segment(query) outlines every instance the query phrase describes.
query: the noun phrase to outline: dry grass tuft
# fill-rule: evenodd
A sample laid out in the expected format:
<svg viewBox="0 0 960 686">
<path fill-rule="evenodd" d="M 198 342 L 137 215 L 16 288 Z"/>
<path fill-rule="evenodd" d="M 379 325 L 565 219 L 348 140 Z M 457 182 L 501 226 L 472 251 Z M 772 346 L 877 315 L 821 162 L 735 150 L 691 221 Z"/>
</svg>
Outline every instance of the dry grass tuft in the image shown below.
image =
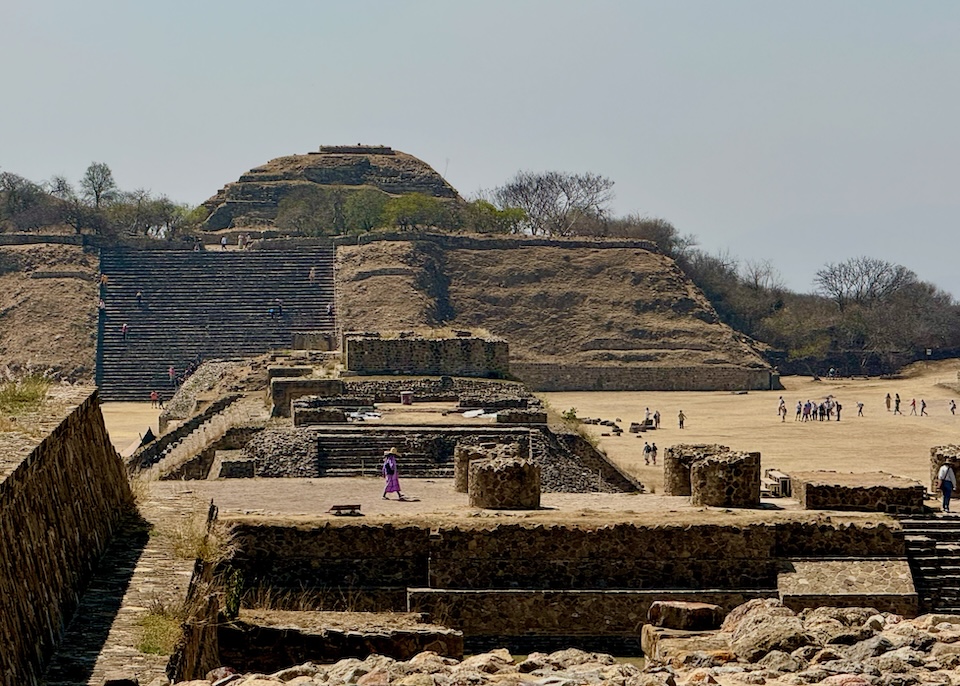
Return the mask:
<svg viewBox="0 0 960 686">
<path fill-rule="evenodd" d="M 0 383 L 0 412 L 10 415 L 18 415 L 40 409 L 47 397 L 51 384 L 50 380 L 40 375 L 35 374 L 18 379 L 8 380 Z"/>
<path fill-rule="evenodd" d="M 231 551 L 229 535 L 225 528 L 217 522 L 208 531 L 205 514 L 196 513 L 191 517 L 182 519 L 168 527 L 160 529 L 158 533 L 170 539 L 175 556 L 180 559 L 191 560 L 200 559 L 206 562 L 215 563 L 228 557 Z"/>
<path fill-rule="evenodd" d="M 158 599 L 154 599 L 150 604 L 146 612 L 138 621 L 141 630 L 141 634 L 137 647 L 139 651 L 146 654 L 165 655 L 170 655 L 174 650 L 176 643 L 182 632 L 181 626 L 186 618 L 186 610 L 181 606 L 171 606 Z"/>
</svg>

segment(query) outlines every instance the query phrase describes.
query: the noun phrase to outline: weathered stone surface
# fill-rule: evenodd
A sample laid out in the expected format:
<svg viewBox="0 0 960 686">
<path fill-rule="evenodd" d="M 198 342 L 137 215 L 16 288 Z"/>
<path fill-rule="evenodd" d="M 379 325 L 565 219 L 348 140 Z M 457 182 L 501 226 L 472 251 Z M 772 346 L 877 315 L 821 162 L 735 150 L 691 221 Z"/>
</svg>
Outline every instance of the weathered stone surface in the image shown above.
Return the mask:
<svg viewBox="0 0 960 686">
<path fill-rule="evenodd" d="M 0 671 L 7 683 L 38 684 L 42 668 L 77 601 L 77 594 L 83 589 L 117 527 L 122 515 L 134 505 L 125 469 L 108 436 L 100 410 L 98 393 L 94 392 L 70 412 L 0 483 L 0 548 L 3 562 L 0 566 Z"/>
<path fill-rule="evenodd" d="M 706 456 L 694 461 L 691 465 L 691 503 L 695 505 L 726 507 L 757 507 L 760 502 L 760 453 L 735 453 L 731 452 Z"/>
<path fill-rule="evenodd" d="M 655 601 L 651 606 L 647 617 L 654 626 L 684 630 L 699 630 L 718 629 L 723 621 L 724 613 L 720 606 L 701 602 L 667 601 Z"/>
<path fill-rule="evenodd" d="M 777 587 L 784 604 L 796 610 L 808 607 L 849 605 L 857 608 L 870 604 L 874 609 L 914 616 L 918 608 L 918 598 L 909 566 L 905 557 L 900 559 L 790 560 L 785 570 L 778 575 Z M 869 619 L 867 614 L 861 623 Z"/>
<path fill-rule="evenodd" d="M 140 686 L 139 681 L 131 669 L 122 671 L 109 673 L 104 676 L 103 686 Z"/>
<path fill-rule="evenodd" d="M 468 488 L 470 506 L 488 509 L 537 509 L 540 505 L 540 469 L 532 461 L 512 458 L 495 458 L 490 460 L 472 461 L 469 466 Z"/>
<path fill-rule="evenodd" d="M 509 346 L 505 340 L 497 338 L 484 338 L 479 336 L 448 338 L 425 338 L 420 336 L 398 337 L 352 337 L 348 335 L 344 337 L 344 365 L 352 372 L 371 375 L 386 374 L 422 375 L 494 378 L 503 378 L 509 375 Z"/>
<path fill-rule="evenodd" d="M 879 472 L 873 473 L 841 473 L 833 471 L 816 471 L 812 472 L 790 472 L 793 494 L 805 509 L 874 511 L 901 514 L 922 513 L 925 487 L 916 481 Z"/>
<path fill-rule="evenodd" d="M 495 443 L 487 442 L 479 443 L 474 439 L 473 441 L 459 441 L 454 451 L 454 488 L 456 492 L 467 493 L 469 481 L 469 466 L 472 461 L 499 458 L 507 458 L 520 459 L 526 457 L 522 452 L 522 447 L 520 443 Z"/>
<path fill-rule="evenodd" d="M 690 469 L 693 462 L 707 456 L 725 452 L 729 452 L 729 448 L 718 444 L 679 444 L 667 448 L 663 456 L 664 472 L 664 494 L 674 496 L 689 496 L 691 492 Z"/>
<path fill-rule="evenodd" d="M 758 665 L 770 670 L 781 672 L 797 672 L 804 668 L 805 663 L 794 656 L 780 650 L 772 650 L 757 662 Z"/>
<path fill-rule="evenodd" d="M 785 608 L 774 605 L 755 604 L 744 616 L 735 622 L 736 627 L 732 636 L 731 647 L 738 657 L 748 662 L 755 662 L 772 650 L 790 652 L 815 640 L 805 629 L 800 619 L 791 612 L 789 616 L 782 613 Z"/>
</svg>

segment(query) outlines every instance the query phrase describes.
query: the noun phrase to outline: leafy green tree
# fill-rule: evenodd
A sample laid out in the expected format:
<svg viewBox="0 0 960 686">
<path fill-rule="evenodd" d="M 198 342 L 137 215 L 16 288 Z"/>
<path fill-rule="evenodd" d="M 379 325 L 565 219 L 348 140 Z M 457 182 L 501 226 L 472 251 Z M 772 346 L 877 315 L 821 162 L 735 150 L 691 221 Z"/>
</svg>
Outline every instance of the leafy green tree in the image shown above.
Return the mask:
<svg viewBox="0 0 960 686">
<path fill-rule="evenodd" d="M 385 224 L 384 209 L 390 199 L 388 195 L 379 190 L 363 188 L 359 190 L 348 192 L 344 205 L 344 217 L 346 231 L 350 233 L 361 233 L 370 231 Z"/>
<path fill-rule="evenodd" d="M 468 203 L 461 210 L 465 230 L 481 233 L 518 233 L 527 219 L 526 211 L 517 207 L 498 208 L 492 203 L 483 199 L 477 199 Z"/>
<path fill-rule="evenodd" d="M 419 193 L 412 193 L 390 199 L 386 204 L 383 211 L 386 223 L 396 226 L 403 230 L 429 227 L 452 228 L 454 224 L 446 203 L 434 197 Z"/>
<path fill-rule="evenodd" d="M 337 201 L 340 196 L 314 184 L 308 184 L 292 192 L 279 203 L 275 224 L 282 228 L 296 231 L 309 236 L 333 235 L 338 233 L 337 224 L 342 222 L 342 203 L 338 209 Z"/>
</svg>

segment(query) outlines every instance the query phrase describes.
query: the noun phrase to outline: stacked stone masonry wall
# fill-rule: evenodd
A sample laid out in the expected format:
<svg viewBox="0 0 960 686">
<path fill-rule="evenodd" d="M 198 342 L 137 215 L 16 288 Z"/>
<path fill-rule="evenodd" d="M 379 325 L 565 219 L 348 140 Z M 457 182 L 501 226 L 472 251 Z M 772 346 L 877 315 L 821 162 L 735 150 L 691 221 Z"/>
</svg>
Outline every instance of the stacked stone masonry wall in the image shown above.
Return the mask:
<svg viewBox="0 0 960 686">
<path fill-rule="evenodd" d="M 468 483 L 469 502 L 471 506 L 488 509 L 523 510 L 538 509 L 540 505 L 541 485 L 541 477 L 540 468 L 531 461 L 515 458 L 496 457 L 488 459 L 471 461 L 468 465 L 469 478 Z"/>
<path fill-rule="evenodd" d="M 701 506 L 728 507 L 757 507 L 760 503 L 760 453 L 741 453 L 729 452 L 704 457 L 693 462 L 691 466 L 691 504 Z"/>
<path fill-rule="evenodd" d="M 292 402 L 304 396 L 339 396 L 344 394 L 344 384 L 340 379 L 292 377 L 277 377 L 270 380 L 270 394 L 273 407 L 272 413 L 274 417 L 290 417 L 292 412 Z"/>
<path fill-rule="evenodd" d="M 677 444 L 666 449 L 663 456 L 664 476 L 664 494 L 671 496 L 691 496 L 691 466 L 696 460 L 720 453 L 729 452 L 730 448 L 717 444 Z"/>
<path fill-rule="evenodd" d="M 767 369 L 759 369 L 729 366 L 679 368 L 675 367 L 606 367 L 512 361 L 511 368 L 513 376 L 522 380 L 534 392 L 554 392 L 584 390 L 609 391 L 650 390 L 703 391 L 726 390 L 771 390 L 779 387 L 779 378 Z"/>
<path fill-rule="evenodd" d="M 474 438 L 470 438 L 458 443 L 454 450 L 454 491 L 462 493 L 469 493 L 469 469 L 471 461 L 490 459 L 500 457 L 518 459 L 522 457 L 529 457 L 529 442 L 525 453 L 521 452 L 521 443 L 503 443 L 481 442 Z"/>
<path fill-rule="evenodd" d="M 41 671 L 79 599 L 79 595 L 116 529 L 121 516 L 134 505 L 123 463 L 113 448 L 103 422 L 97 393 L 92 394 L 60 423 L 0 485 L 0 641 L 0 673 L 4 686 L 38 685 Z"/>
<path fill-rule="evenodd" d="M 835 472 L 791 472 L 790 476 L 794 496 L 804 509 L 819 510 L 843 510 L 885 512 L 891 514 L 920 514 L 924 512 L 924 485 L 911 480 L 882 474 L 841 475 Z M 864 481 L 859 484 L 849 483 L 851 476 Z"/>
<path fill-rule="evenodd" d="M 509 349 L 506 341 L 469 337 L 437 339 L 430 339 L 415 337 L 390 339 L 347 336 L 344 342 L 344 362 L 347 369 L 355 373 L 373 375 L 379 374 L 442 375 L 493 378 L 503 378 L 509 375 Z"/>
</svg>

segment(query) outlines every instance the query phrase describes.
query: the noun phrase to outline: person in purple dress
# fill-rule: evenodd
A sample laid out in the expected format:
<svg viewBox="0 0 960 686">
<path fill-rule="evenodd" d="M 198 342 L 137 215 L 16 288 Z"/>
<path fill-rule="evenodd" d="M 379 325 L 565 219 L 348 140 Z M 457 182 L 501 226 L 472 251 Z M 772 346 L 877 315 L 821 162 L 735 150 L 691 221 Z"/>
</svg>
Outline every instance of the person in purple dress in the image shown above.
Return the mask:
<svg viewBox="0 0 960 686">
<path fill-rule="evenodd" d="M 382 468 L 382 473 L 385 479 L 385 486 L 382 498 L 387 499 L 387 493 L 396 492 L 400 501 L 404 499 L 399 482 L 397 458 L 399 454 L 396 448 L 392 448 L 385 452 Z"/>
</svg>

